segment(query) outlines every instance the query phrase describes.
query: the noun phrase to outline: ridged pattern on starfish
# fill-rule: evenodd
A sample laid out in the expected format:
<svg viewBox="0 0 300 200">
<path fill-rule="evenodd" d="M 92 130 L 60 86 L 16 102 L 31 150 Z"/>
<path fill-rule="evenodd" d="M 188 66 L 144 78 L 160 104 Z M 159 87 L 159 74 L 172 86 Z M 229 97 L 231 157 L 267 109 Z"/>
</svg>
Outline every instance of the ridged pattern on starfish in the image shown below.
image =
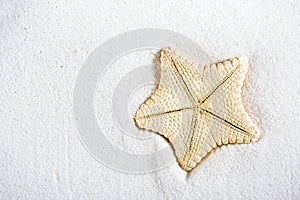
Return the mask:
<svg viewBox="0 0 300 200">
<path fill-rule="evenodd" d="M 202 71 L 195 68 L 191 63 L 179 56 L 169 48 L 163 48 L 159 53 L 157 59 L 159 65 L 161 69 L 160 80 L 155 92 L 140 106 L 134 118 L 137 125 L 142 128 L 156 132 L 169 139 L 174 149 L 177 160 L 180 165 L 184 170 L 189 171 L 193 169 L 211 150 L 223 144 L 234 143 L 247 143 L 258 140 L 260 135 L 258 129 L 248 115 L 243 105 L 241 94 L 243 84 L 249 65 L 248 59 L 244 57 L 238 57 L 204 67 Z"/>
</svg>

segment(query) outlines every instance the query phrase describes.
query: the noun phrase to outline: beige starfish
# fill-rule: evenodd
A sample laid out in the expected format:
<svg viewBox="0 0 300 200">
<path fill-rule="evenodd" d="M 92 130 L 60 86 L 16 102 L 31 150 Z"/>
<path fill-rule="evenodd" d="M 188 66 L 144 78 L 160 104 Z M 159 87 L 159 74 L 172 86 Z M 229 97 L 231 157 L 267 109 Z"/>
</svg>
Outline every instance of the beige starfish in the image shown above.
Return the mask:
<svg viewBox="0 0 300 200">
<path fill-rule="evenodd" d="M 160 81 L 155 91 L 139 108 L 134 118 L 137 125 L 142 128 L 156 132 L 169 139 L 174 149 L 177 160 L 181 167 L 186 171 L 190 171 L 213 149 L 223 144 L 234 143 L 246 143 L 257 141 L 260 135 L 256 127 L 246 112 L 242 102 L 241 91 L 246 74 L 249 66 L 248 59 L 244 57 L 238 57 L 204 67 L 202 73 L 198 70 L 190 63 L 186 60 L 176 55 L 174 51 L 169 48 L 163 48 L 159 53 L 157 60 L 161 70 L 161 74 Z"/>
</svg>

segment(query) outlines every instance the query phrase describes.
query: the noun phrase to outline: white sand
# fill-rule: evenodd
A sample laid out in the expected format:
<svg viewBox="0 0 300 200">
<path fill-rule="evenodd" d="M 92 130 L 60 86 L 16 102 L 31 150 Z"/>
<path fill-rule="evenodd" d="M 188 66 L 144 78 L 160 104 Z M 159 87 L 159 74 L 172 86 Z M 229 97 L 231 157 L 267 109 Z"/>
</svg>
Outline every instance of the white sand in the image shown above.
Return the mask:
<svg viewBox="0 0 300 200">
<path fill-rule="evenodd" d="M 217 3 L 206 1 L 122 1 L 118 2 L 89 0 L 85 1 L 33 1 L 2 0 L 0 4 L 0 128 L 0 199 L 134 199 L 138 197 L 147 199 L 300 199 L 300 55 L 299 1 L 224 1 Z M 252 68 L 247 78 L 245 95 L 248 108 L 262 130 L 262 139 L 257 143 L 249 145 L 235 145 L 223 147 L 212 154 L 186 177 L 176 163 L 157 172 L 140 175 L 135 175 L 119 172 L 106 167 L 95 160 L 81 144 L 73 117 L 72 100 L 75 81 L 81 66 L 91 52 L 100 44 L 113 36 L 126 31 L 148 27 L 169 29 L 183 34 L 197 42 L 206 50 L 213 60 L 217 61 L 239 55 L 249 56 L 252 62 Z"/>
</svg>

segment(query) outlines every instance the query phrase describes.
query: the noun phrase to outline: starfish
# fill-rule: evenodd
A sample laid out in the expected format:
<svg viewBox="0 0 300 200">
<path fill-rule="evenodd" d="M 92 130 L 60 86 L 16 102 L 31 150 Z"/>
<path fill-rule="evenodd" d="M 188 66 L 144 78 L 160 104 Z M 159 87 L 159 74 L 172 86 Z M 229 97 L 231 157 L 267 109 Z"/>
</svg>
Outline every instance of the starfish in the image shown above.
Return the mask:
<svg viewBox="0 0 300 200">
<path fill-rule="evenodd" d="M 168 139 L 173 147 L 177 161 L 183 170 L 190 171 L 210 152 L 215 148 L 224 144 L 245 143 L 254 142 L 258 140 L 260 136 L 259 130 L 254 124 L 247 113 L 243 105 L 242 98 L 242 87 L 249 64 L 248 58 L 244 57 L 238 57 L 226 60 L 209 66 L 204 66 L 201 71 L 195 68 L 192 63 L 179 56 L 171 49 L 167 47 L 160 50 L 157 57 L 157 62 L 161 70 L 160 79 L 156 89 L 152 95 L 140 106 L 136 113 L 134 118 L 135 122 L 138 127 L 158 133 Z"/>
</svg>

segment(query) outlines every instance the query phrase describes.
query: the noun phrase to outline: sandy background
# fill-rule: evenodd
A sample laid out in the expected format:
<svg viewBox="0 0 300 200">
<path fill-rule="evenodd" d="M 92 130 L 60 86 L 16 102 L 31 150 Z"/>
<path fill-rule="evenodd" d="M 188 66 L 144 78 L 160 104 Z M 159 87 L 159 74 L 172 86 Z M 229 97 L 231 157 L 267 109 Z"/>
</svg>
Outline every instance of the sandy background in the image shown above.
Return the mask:
<svg viewBox="0 0 300 200">
<path fill-rule="evenodd" d="M 115 3 L 111 1 L 77 1 L 33 1 L 1 0 L 0 5 L 0 172 L 0 199 L 133 199 L 137 198 L 152 199 L 300 199 L 300 55 L 299 1 L 224 1 L 220 2 L 198 1 L 119 1 Z M 99 45 L 111 37 L 130 30 L 149 27 L 173 30 L 194 40 L 216 61 L 239 55 L 249 56 L 253 64 L 247 78 L 245 95 L 249 110 L 262 131 L 262 139 L 256 144 L 226 146 L 216 151 L 186 177 L 176 163 L 159 171 L 145 174 L 129 174 L 110 169 L 95 160 L 82 146 L 74 120 L 72 106 L 74 85 L 80 68 L 91 52 Z"/>
</svg>

